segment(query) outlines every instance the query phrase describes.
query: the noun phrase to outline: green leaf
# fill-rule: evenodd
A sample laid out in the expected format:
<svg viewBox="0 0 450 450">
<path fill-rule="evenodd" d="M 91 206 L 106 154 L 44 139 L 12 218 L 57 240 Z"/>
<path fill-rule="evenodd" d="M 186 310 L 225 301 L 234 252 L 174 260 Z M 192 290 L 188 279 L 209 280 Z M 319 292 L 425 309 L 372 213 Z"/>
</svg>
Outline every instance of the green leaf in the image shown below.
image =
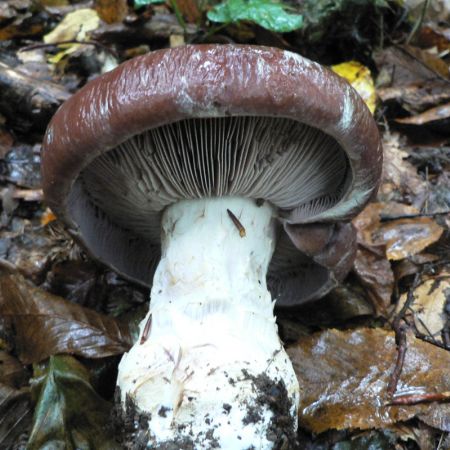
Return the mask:
<svg viewBox="0 0 450 450">
<path fill-rule="evenodd" d="M 285 6 L 281 3 L 270 0 L 227 0 L 226 2 L 216 6 L 210 11 L 207 14 L 208 19 L 212 21 L 226 24 L 241 21 L 251 21 L 269 30 L 276 32 L 289 32 L 301 28 L 303 23 L 303 16 L 296 14 L 290 14 L 285 11 Z"/>
<path fill-rule="evenodd" d="M 166 1 L 164 0 L 134 0 L 134 6 L 136 9 L 142 7 L 146 6 L 150 4 L 158 4 L 163 3 Z"/>
<path fill-rule="evenodd" d="M 74 450 L 119 450 L 120 447 L 116 441 L 111 438 L 111 432 L 108 428 L 110 421 L 110 413 L 111 405 L 96 394 L 89 382 L 89 373 L 85 367 L 73 357 L 64 355 L 50 357 L 48 365 L 42 373 L 34 379 L 34 387 L 38 394 L 38 400 L 34 416 L 32 429 L 27 448 L 29 450 L 57 449 Z"/>
</svg>

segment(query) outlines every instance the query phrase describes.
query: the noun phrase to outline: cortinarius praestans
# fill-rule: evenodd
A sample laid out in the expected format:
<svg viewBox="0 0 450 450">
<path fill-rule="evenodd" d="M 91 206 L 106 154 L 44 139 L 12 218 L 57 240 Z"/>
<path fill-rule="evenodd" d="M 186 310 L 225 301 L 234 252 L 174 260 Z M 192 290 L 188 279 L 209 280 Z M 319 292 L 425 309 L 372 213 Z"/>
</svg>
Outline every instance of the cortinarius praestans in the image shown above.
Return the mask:
<svg viewBox="0 0 450 450">
<path fill-rule="evenodd" d="M 319 65 L 290 52 L 261 47 L 203 45 L 157 51 L 129 61 L 86 85 L 60 108 L 48 128 L 43 149 L 43 173 L 46 201 L 72 234 L 95 257 L 128 278 L 152 286 L 150 311 L 141 325 L 141 337 L 120 363 L 118 382 L 123 403 L 128 395 L 139 410 L 150 414 L 147 433 L 150 444 L 174 443 L 181 447 L 193 442 L 195 448 L 266 449 L 274 447 L 274 437 L 295 431 L 299 389 L 295 373 L 279 339 L 273 313 L 274 299 L 285 307 L 324 294 L 347 269 L 353 255 L 353 232 L 347 221 L 365 206 L 376 190 L 381 170 L 381 148 L 377 127 L 360 97 L 345 81 Z"/>
</svg>

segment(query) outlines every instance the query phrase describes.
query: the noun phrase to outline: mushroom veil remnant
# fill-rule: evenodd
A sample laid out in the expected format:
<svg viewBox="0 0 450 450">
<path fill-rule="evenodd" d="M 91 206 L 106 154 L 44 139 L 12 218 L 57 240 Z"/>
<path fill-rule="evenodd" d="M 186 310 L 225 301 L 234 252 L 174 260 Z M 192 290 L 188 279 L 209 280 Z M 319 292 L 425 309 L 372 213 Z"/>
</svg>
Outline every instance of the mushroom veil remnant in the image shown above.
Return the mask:
<svg viewBox="0 0 450 450">
<path fill-rule="evenodd" d="M 49 125 L 43 148 L 43 175 L 46 200 L 76 240 L 96 258 L 129 279 L 151 287 L 150 310 L 141 324 L 141 337 L 119 363 L 118 385 L 124 416 L 135 419 L 135 439 L 153 448 L 271 449 L 295 440 L 298 401 L 302 391 L 278 335 L 273 310 L 275 301 L 281 306 L 292 306 L 325 294 L 347 271 L 354 255 L 354 233 L 348 222 L 375 194 L 381 171 L 381 149 L 377 128 L 365 104 L 345 81 L 319 65 L 290 52 L 264 47 L 229 45 L 199 45 L 156 51 L 129 61 L 86 85 L 60 108 Z"/>
</svg>

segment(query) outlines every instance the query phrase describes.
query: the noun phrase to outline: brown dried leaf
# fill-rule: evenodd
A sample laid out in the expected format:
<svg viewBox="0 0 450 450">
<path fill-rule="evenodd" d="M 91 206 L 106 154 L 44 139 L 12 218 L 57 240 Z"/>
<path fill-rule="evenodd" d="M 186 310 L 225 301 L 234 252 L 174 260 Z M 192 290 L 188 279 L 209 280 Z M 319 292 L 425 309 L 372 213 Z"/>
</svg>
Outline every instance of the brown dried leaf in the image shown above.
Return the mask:
<svg viewBox="0 0 450 450">
<path fill-rule="evenodd" d="M 441 344 L 442 344 L 442 332 L 446 324 L 448 318 L 445 309 L 447 301 L 450 297 L 450 274 L 442 274 L 437 277 L 427 280 L 416 288 L 413 293 L 414 299 L 409 308 L 415 327 L 419 333 L 432 339 Z M 401 310 L 407 299 L 407 293 L 401 296 L 396 308 L 397 313 Z"/>
<path fill-rule="evenodd" d="M 113 23 L 120 22 L 127 16 L 128 10 L 127 0 L 95 0 L 95 9 L 101 19 L 105 22 L 109 24 Z"/>
<path fill-rule="evenodd" d="M 382 102 L 395 100 L 401 104 L 403 108 L 412 113 L 419 113 L 424 111 L 441 103 L 448 102 L 450 99 L 449 80 L 439 80 L 426 81 L 419 84 L 414 84 L 406 86 L 388 87 L 378 89 L 377 93 Z"/>
<path fill-rule="evenodd" d="M 395 133 L 386 133 L 383 137 L 383 148 L 384 152 L 382 184 L 380 188 L 380 194 L 390 199 L 394 196 L 404 196 L 409 194 L 414 197 L 419 197 L 423 196 L 426 189 L 426 184 L 418 174 L 416 168 L 410 163 L 406 159 L 409 155 L 402 147 L 400 135 Z"/>
<path fill-rule="evenodd" d="M 59 297 L 50 294 L 27 283 L 23 277 L 15 275 L 7 275 L 0 278 L 0 315 L 9 319 L 13 322 L 16 332 L 16 347 L 20 360 L 26 364 L 38 362 L 52 355 L 63 353 L 75 354 L 89 358 L 101 358 L 126 352 L 132 343 L 128 327 L 111 317 L 102 315 L 91 310 L 71 303 Z"/>
<path fill-rule="evenodd" d="M 11 387 L 18 388 L 24 385 L 26 381 L 29 377 L 29 375 L 25 368 L 16 358 L 4 351 L 0 349 L 0 383 Z"/>
<path fill-rule="evenodd" d="M 428 51 L 409 45 L 402 45 L 401 48 L 403 52 L 422 65 L 428 68 L 435 74 L 443 78 L 449 78 L 449 68 L 447 64 L 440 58 L 436 55 Z"/>
<path fill-rule="evenodd" d="M 23 388 L 19 390 L 14 389 L 9 386 L 0 383 L 0 449 L 19 449 L 26 448 L 25 444 L 30 427 L 33 413 L 32 408 L 29 388 Z"/>
<path fill-rule="evenodd" d="M 374 244 L 385 245 L 387 258 L 391 260 L 400 260 L 418 253 L 433 243 L 438 241 L 444 229 L 438 225 L 432 218 L 426 217 L 418 217 L 411 219 L 401 219 L 392 221 L 385 223 L 377 230 L 372 233 L 372 237 Z"/>
<path fill-rule="evenodd" d="M 436 56 L 428 52 L 415 47 L 405 45 L 386 48 L 374 55 L 375 61 L 380 72 L 377 82 L 378 86 L 387 86 L 394 87 L 411 85 L 430 80 L 443 79 L 448 79 L 449 75 L 449 70 L 445 62 Z"/>
<path fill-rule="evenodd" d="M 319 433 L 329 429 L 364 429 L 385 427 L 391 424 L 417 417 L 445 431 L 450 431 L 450 405 L 446 403 L 420 403 L 413 405 L 389 406 L 391 399 L 387 392 L 387 386 L 396 361 L 397 356 L 394 332 L 378 329 L 363 329 L 344 331 L 330 330 L 302 338 L 296 345 L 287 349 L 301 386 L 299 416 L 300 424 L 315 433 Z M 412 334 L 407 334 L 407 349 L 403 369 L 400 377 L 398 394 L 411 393 L 438 393 L 450 391 L 450 379 L 447 374 L 450 363 L 450 352 L 437 347 L 415 338 Z"/>
<path fill-rule="evenodd" d="M 0 125 L 0 157 L 2 160 L 11 149 L 14 141 L 14 140 L 13 136 L 4 128 Z"/>
<path fill-rule="evenodd" d="M 198 0 L 177 0 L 177 6 L 182 14 L 186 19 L 190 23 L 198 23 L 202 16 L 202 12 Z"/>
<path fill-rule="evenodd" d="M 430 24 L 426 26 L 422 26 L 417 36 L 417 43 L 423 48 L 427 48 L 436 47 L 439 52 L 441 52 L 450 49 L 450 34 L 449 29 L 443 29 L 438 27 L 436 23 Z"/>
<path fill-rule="evenodd" d="M 356 258 L 354 262 L 353 269 L 361 284 L 367 288 L 367 293 L 373 304 L 375 309 L 376 315 L 386 316 L 388 308 L 391 302 L 391 298 L 394 287 L 394 276 L 389 262 L 385 256 L 385 247 L 364 246 L 359 246 L 357 252 Z"/>
<path fill-rule="evenodd" d="M 437 106 L 426 111 L 420 114 L 415 115 L 410 117 L 394 119 L 399 123 L 411 125 L 422 125 L 426 124 L 430 122 L 434 122 L 449 119 L 450 117 L 450 103 L 445 104 Z"/>
</svg>

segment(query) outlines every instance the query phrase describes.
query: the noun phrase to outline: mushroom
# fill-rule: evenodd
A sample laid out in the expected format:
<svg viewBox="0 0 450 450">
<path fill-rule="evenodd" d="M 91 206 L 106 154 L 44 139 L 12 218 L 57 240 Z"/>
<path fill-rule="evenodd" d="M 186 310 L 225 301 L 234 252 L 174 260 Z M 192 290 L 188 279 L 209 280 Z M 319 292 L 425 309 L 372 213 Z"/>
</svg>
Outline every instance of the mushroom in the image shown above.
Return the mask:
<svg viewBox="0 0 450 450">
<path fill-rule="evenodd" d="M 127 278 L 152 287 L 149 313 L 141 324 L 140 338 L 120 362 L 117 384 L 125 413 L 140 412 L 146 419 L 137 423 L 150 446 L 173 444 L 174 448 L 268 449 L 278 445 L 276 439 L 294 439 L 300 392 L 295 373 L 279 338 L 273 312 L 275 300 L 287 307 L 323 294 L 346 272 L 353 255 L 353 231 L 347 222 L 374 196 L 380 176 L 382 155 L 378 131 L 371 115 L 355 91 L 342 79 L 325 68 L 294 53 L 271 48 L 235 45 L 197 45 L 157 51 L 131 60 L 87 84 L 61 107 L 48 126 L 43 148 L 43 178 L 46 201 L 72 234 L 93 256 Z"/>
</svg>

